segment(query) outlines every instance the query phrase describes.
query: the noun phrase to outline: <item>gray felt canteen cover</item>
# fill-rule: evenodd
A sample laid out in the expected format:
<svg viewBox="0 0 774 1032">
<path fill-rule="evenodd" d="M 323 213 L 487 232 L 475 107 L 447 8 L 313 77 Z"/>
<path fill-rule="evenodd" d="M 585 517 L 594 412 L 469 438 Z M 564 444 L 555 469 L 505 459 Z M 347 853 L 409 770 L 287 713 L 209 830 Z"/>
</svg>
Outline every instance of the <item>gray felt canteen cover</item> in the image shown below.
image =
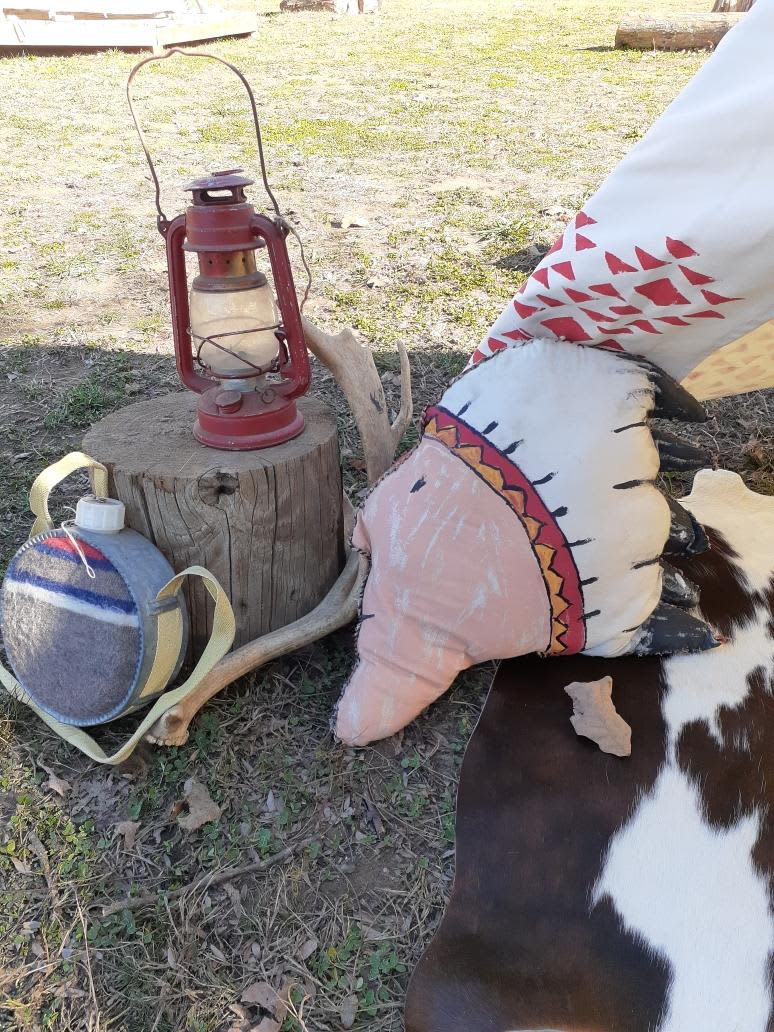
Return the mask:
<svg viewBox="0 0 774 1032">
<path fill-rule="evenodd" d="M 76 526 L 46 532 L 27 542 L 10 562 L 2 588 L 2 635 L 7 656 L 20 685 L 38 707 L 64 723 L 85 726 L 109 721 L 157 696 L 177 674 L 187 649 L 188 617 L 180 593 L 159 605 L 155 595 L 175 574 L 165 557 L 146 539 L 128 528 L 116 533 L 99 533 Z"/>
</svg>

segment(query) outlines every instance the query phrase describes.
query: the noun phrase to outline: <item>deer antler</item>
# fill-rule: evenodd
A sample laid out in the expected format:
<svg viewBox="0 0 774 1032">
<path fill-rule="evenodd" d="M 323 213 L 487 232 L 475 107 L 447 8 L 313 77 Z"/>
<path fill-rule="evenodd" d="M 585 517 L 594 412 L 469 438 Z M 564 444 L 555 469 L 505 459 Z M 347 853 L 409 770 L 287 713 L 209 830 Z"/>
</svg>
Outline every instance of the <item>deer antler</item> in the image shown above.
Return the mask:
<svg viewBox="0 0 774 1032">
<path fill-rule="evenodd" d="M 238 678 L 267 663 L 315 641 L 346 625 L 355 618 L 367 571 L 367 560 L 351 550 L 344 568 L 334 585 L 317 607 L 303 617 L 284 627 L 260 637 L 230 653 L 220 660 L 192 693 L 164 713 L 147 733 L 146 739 L 154 744 L 183 745 L 188 737 L 188 727 L 193 717 L 208 700 Z"/>
<path fill-rule="evenodd" d="M 399 411 L 393 423 L 390 423 L 384 390 L 369 347 L 357 339 L 352 331 L 346 328 L 334 335 L 325 333 L 304 317 L 303 328 L 308 348 L 329 370 L 343 391 L 354 417 L 361 438 L 369 485 L 374 484 L 392 464 L 396 449 L 412 416 L 411 375 L 407 352 L 403 343 L 398 340 L 401 374 L 401 397 Z"/>
</svg>

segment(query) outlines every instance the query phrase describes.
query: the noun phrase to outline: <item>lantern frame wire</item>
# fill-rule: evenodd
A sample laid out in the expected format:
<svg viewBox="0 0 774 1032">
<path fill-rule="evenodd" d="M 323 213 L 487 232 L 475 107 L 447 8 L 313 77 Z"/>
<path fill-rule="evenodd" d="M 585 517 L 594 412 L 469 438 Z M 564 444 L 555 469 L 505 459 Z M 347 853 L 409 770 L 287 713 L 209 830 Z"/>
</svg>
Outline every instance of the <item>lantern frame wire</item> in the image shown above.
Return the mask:
<svg viewBox="0 0 774 1032">
<path fill-rule="evenodd" d="M 161 206 L 161 186 L 144 134 L 138 119 L 131 91 L 132 84 L 138 72 L 147 64 L 166 60 L 176 54 L 183 57 L 208 59 L 216 62 L 231 70 L 240 80 L 248 95 L 255 129 L 262 184 L 274 210 L 275 220 L 281 228 L 292 235 L 298 243 L 301 261 L 307 277 L 307 283 L 299 308 L 302 313 L 312 287 L 312 275 L 301 238 L 296 229 L 284 217 L 268 180 L 259 117 L 254 93 L 245 75 L 232 63 L 209 52 L 191 51 L 175 47 L 161 54 L 149 56 L 139 61 L 132 69 L 127 79 L 126 88 L 128 107 L 146 159 L 154 185 L 157 225 L 160 233 L 165 237 L 170 223 Z"/>
<path fill-rule="evenodd" d="M 229 348 L 219 343 L 216 338 L 238 336 L 270 330 L 274 331 L 280 345 L 284 348 L 284 334 L 281 338 L 278 333 L 283 325 L 279 321 L 272 324 L 241 330 L 226 331 L 208 336 L 201 336 L 197 334 L 189 327 L 191 338 L 197 345 L 194 359 L 203 370 L 210 370 L 209 366 L 201 360 L 201 351 L 205 344 L 209 344 L 232 357 L 236 357 L 244 364 L 254 371 L 251 375 L 262 375 L 268 372 L 279 372 L 280 358 L 279 354 L 269 363 L 264 366 L 260 366 L 241 355 L 236 356 Z M 244 378 L 245 374 L 239 371 L 227 372 L 218 371 L 217 380 Z"/>
</svg>

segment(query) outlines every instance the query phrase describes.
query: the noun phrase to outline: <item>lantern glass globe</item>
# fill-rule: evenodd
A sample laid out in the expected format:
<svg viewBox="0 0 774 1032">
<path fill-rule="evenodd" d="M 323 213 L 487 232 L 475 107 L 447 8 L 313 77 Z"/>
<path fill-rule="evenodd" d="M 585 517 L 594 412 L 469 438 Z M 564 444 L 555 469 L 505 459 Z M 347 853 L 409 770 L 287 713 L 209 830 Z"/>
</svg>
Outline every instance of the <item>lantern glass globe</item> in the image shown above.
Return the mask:
<svg viewBox="0 0 774 1032">
<path fill-rule="evenodd" d="M 194 341 L 201 344 L 199 359 L 216 376 L 233 377 L 237 375 L 251 377 L 256 375 L 257 369 L 269 366 L 277 356 L 279 344 L 274 331 L 280 320 L 274 297 L 267 282 L 258 286 L 241 290 L 200 290 L 193 286 L 190 296 L 190 313 L 191 331 Z"/>
</svg>

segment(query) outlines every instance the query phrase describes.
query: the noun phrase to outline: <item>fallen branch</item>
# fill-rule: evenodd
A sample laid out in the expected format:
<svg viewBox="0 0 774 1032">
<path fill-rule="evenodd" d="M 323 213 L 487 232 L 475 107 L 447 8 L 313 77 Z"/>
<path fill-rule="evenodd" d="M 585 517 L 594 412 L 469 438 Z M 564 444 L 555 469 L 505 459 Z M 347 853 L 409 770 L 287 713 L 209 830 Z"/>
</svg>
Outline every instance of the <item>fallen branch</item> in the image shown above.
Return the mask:
<svg viewBox="0 0 774 1032">
<path fill-rule="evenodd" d="M 264 860 L 203 875 L 186 885 L 163 894 L 168 902 L 186 895 L 211 888 L 245 875 L 264 872 L 294 855 L 315 840 L 313 835 L 283 849 Z M 153 892 L 125 898 L 116 902 L 103 906 L 101 917 L 106 918 L 126 910 L 132 910 L 155 905 L 159 900 L 159 892 Z M 100 904 L 93 904 L 94 908 Z"/>
</svg>

